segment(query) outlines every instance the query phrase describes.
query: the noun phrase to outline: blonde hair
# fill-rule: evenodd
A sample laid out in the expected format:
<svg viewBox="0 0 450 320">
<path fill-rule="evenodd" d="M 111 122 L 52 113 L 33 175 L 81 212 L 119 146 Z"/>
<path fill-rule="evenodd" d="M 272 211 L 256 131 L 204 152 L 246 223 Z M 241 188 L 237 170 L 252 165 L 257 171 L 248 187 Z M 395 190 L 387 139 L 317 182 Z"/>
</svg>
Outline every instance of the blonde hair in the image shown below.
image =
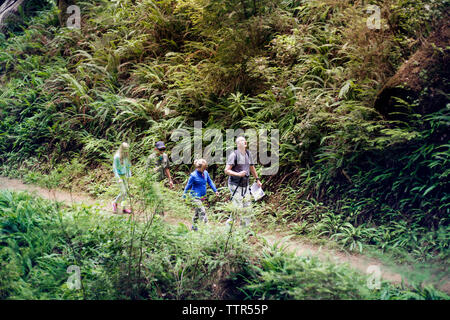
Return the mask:
<svg viewBox="0 0 450 320">
<path fill-rule="evenodd" d="M 204 163 L 205 166 L 207 166 L 207 161 L 204 159 L 198 159 L 194 161 L 194 165 L 196 169 L 197 167 L 197 169 L 202 167 Z"/>
<path fill-rule="evenodd" d="M 118 149 L 116 153 L 117 155 L 118 153 L 121 164 L 123 164 L 123 155 L 124 153 L 129 151 L 129 144 L 125 142 L 123 142 Z"/>
</svg>

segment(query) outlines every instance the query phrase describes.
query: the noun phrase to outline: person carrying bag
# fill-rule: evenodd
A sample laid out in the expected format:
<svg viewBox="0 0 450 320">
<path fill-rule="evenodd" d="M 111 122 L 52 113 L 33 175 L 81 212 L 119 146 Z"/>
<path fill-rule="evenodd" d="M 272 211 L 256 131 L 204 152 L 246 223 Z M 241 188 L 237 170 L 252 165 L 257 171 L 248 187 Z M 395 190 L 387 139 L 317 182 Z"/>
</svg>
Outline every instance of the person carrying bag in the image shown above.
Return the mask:
<svg viewBox="0 0 450 320">
<path fill-rule="evenodd" d="M 228 187 L 231 194 L 231 201 L 242 214 L 241 225 L 248 226 L 250 225 L 251 202 L 251 193 L 249 185 L 250 172 L 256 180 L 259 187 L 262 186 L 255 169 L 255 163 L 251 154 L 247 149 L 247 142 L 244 137 L 238 137 L 236 140 L 237 148 L 229 156 L 226 163 L 225 174 L 229 175 L 228 183 Z M 234 220 L 231 214 L 226 223 L 229 225 Z"/>
</svg>

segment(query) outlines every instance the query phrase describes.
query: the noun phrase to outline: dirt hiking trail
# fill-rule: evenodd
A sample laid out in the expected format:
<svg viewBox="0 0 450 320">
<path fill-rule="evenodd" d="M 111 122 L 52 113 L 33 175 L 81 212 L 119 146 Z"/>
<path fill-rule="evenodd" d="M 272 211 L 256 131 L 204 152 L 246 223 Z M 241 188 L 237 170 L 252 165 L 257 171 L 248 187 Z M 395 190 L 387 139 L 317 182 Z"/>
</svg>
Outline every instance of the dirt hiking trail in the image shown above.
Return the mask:
<svg viewBox="0 0 450 320">
<path fill-rule="evenodd" d="M 340 251 L 313 244 L 307 243 L 303 241 L 289 239 L 288 235 L 277 232 L 266 232 L 258 233 L 258 237 L 265 239 L 269 245 L 274 245 L 276 242 L 285 247 L 287 251 L 294 251 L 297 256 L 315 256 L 322 260 L 337 263 L 347 264 L 361 273 L 367 274 L 369 266 L 378 266 L 381 272 L 381 276 L 383 280 L 396 284 L 401 284 L 403 279 L 404 285 L 408 283 L 403 275 L 413 271 L 410 266 L 401 266 L 389 267 L 384 263 L 377 259 L 358 254 Z M 97 200 L 85 194 L 71 192 L 56 189 L 51 191 L 34 185 L 25 184 L 20 180 L 0 177 L 0 190 L 21 191 L 26 191 L 50 200 L 54 200 L 65 203 L 69 205 L 74 203 L 79 204 L 83 204 L 99 208 L 103 212 L 112 214 L 110 201 Z M 169 213 L 164 216 L 163 220 L 170 224 L 176 225 L 182 223 L 189 227 L 191 220 L 173 217 Z M 450 280 L 447 275 L 444 280 L 432 283 L 436 288 L 450 294 Z"/>
</svg>

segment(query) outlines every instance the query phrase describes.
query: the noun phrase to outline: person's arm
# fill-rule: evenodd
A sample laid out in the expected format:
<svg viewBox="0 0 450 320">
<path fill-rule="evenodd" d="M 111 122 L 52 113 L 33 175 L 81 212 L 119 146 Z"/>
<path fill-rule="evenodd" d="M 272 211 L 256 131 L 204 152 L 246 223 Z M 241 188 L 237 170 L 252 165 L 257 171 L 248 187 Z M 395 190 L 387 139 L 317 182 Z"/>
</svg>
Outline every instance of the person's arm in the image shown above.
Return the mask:
<svg viewBox="0 0 450 320">
<path fill-rule="evenodd" d="M 120 165 L 120 161 L 119 157 L 114 156 L 113 163 L 113 170 L 116 176 L 119 177 L 120 177 L 119 167 Z"/>
<path fill-rule="evenodd" d="M 215 193 L 217 194 L 217 192 L 218 192 L 216 187 L 214 183 L 210 177 L 209 173 L 207 172 L 206 171 L 207 177 L 207 181 L 210 186 Z"/>
<path fill-rule="evenodd" d="M 168 156 L 165 152 L 163 155 L 163 162 L 162 164 L 164 173 L 168 179 L 169 181 L 169 187 L 172 188 L 173 188 L 173 182 L 171 177 L 169 168 L 170 166 L 170 161 Z"/>
<path fill-rule="evenodd" d="M 250 171 L 253 176 L 256 180 L 257 183 L 259 187 L 262 187 L 262 184 L 258 177 L 258 174 L 257 173 L 254 165 L 251 165 L 250 167 Z"/>
<path fill-rule="evenodd" d="M 236 154 L 233 152 L 229 157 L 224 171 L 226 175 L 240 177 L 242 177 L 246 175 L 246 171 L 236 172 L 232 170 L 231 170 L 233 166 L 235 160 Z"/>
<path fill-rule="evenodd" d="M 187 192 L 187 191 L 191 189 L 193 185 L 193 178 L 191 174 L 188 181 L 188 182 L 184 190 L 183 194 L 183 198 L 185 198 L 185 196 Z"/>
<path fill-rule="evenodd" d="M 165 171 L 166 176 L 168 177 L 169 183 L 170 188 L 173 188 L 173 182 L 171 177 L 170 172 L 168 167 L 166 167 L 164 171 Z"/>
<path fill-rule="evenodd" d="M 239 173 L 232 170 L 231 171 L 232 165 L 227 164 L 224 171 L 225 173 L 226 174 L 230 176 L 243 177 L 241 176 L 245 175 L 245 171 L 243 171 L 239 172 Z M 244 174 L 241 173 L 244 172 Z"/>
</svg>

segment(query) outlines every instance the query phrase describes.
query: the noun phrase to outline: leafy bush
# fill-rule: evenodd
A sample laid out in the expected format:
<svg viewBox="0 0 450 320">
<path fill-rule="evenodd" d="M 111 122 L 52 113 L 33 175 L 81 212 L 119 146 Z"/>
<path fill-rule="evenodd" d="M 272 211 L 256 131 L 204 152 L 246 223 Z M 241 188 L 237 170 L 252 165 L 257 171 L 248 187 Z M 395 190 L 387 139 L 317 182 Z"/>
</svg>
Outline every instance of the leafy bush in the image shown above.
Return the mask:
<svg viewBox="0 0 450 320">
<path fill-rule="evenodd" d="M 373 101 L 381 88 L 445 15 L 448 1 L 420 0 L 369 1 L 382 9 L 381 29 L 376 31 L 367 28 L 367 14 L 359 1 L 203 1 L 197 0 L 129 1 L 119 4 L 104 0 L 82 1 L 83 26 L 80 31 L 57 27 L 57 11 L 55 5 L 24 21 L 24 28 L 0 39 L 0 169 L 3 174 L 14 175 L 31 170 L 43 172 L 50 177 L 29 176 L 30 180 L 42 179 L 48 187 L 71 186 L 73 177 L 58 172 L 58 164 L 77 159 L 89 170 L 96 168 L 102 172 L 120 141 L 127 140 L 132 146 L 133 163 L 139 162 L 153 147 L 154 141 L 165 140 L 169 150 L 175 145 L 169 136 L 177 127 L 189 130 L 193 120 L 201 120 L 206 128 L 275 128 L 280 130 L 280 170 L 278 176 L 269 179 L 265 187 L 275 193 L 263 211 L 284 222 L 308 221 L 312 226 L 311 231 L 323 236 L 333 236 L 351 248 L 369 244 L 385 249 L 394 247 L 417 252 L 421 258 L 448 255 L 448 237 L 440 235 L 437 242 L 432 234 L 437 230 L 447 232 L 449 212 L 448 179 L 449 144 L 443 138 L 448 130 L 448 106 L 437 106 L 437 111 L 427 115 L 411 114 L 402 122 L 385 120 L 373 107 Z M 96 195 L 105 192 L 106 179 L 92 175 L 87 178 L 86 189 Z M 389 224 L 402 220 L 401 231 L 414 230 L 411 237 L 389 229 Z M 189 166 L 177 166 L 175 176 L 178 182 L 185 179 Z M 397 99 L 398 104 L 412 110 L 421 104 L 419 100 L 411 103 Z M 448 50 L 442 49 L 435 54 L 448 55 Z M 421 96 L 431 96 L 426 87 Z"/>
<path fill-rule="evenodd" d="M 318 258 L 312 257 L 297 257 L 292 253 L 288 254 L 276 249 L 268 250 L 263 253 L 260 266 L 255 266 L 248 270 L 244 278 L 247 283 L 242 289 L 247 299 L 294 300 L 317 299 L 366 299 L 370 297 L 370 292 L 365 285 L 364 278 L 344 266 L 321 262 Z"/>
<path fill-rule="evenodd" d="M 223 283 L 231 273 L 239 272 L 252 258 L 249 247 L 245 243 L 243 234 L 236 231 L 231 239 L 222 230 L 212 228 L 194 233 L 185 228 L 172 228 L 163 222 L 156 216 L 145 223 L 140 223 L 124 217 L 108 215 L 86 207 L 64 208 L 57 204 L 30 196 L 25 193 L 11 193 L 3 190 L 0 194 L 0 264 L 0 298 L 5 299 L 165 299 L 222 298 L 228 293 L 223 288 Z M 82 286 L 80 290 L 72 290 L 66 286 L 70 275 L 66 271 L 70 265 L 80 266 Z M 228 249 L 224 250 L 227 242 Z"/>
</svg>

